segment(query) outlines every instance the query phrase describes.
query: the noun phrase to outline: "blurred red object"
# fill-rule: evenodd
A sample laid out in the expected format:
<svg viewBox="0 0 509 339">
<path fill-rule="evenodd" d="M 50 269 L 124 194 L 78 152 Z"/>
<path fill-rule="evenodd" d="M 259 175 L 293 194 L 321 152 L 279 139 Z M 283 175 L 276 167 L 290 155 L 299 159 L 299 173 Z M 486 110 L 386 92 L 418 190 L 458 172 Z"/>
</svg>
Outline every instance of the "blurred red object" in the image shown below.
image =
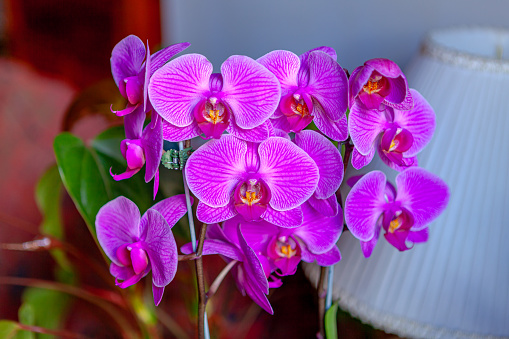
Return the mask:
<svg viewBox="0 0 509 339">
<path fill-rule="evenodd" d="M 148 39 L 153 51 L 161 43 L 161 36 L 159 0 L 6 0 L 7 24 L 7 49 L 12 57 L 27 62 L 43 73 L 64 79 L 78 88 L 82 89 L 101 79 L 111 76 L 109 61 L 112 49 L 116 43 L 129 34 L 138 35 L 144 42 Z"/>
</svg>

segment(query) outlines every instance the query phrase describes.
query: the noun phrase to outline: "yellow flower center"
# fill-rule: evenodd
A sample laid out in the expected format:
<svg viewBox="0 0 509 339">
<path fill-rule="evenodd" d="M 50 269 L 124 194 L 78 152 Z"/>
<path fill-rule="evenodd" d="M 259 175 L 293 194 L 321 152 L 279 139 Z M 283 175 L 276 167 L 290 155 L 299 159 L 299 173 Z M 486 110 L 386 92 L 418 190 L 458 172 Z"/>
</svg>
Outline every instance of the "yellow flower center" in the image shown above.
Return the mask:
<svg viewBox="0 0 509 339">
<path fill-rule="evenodd" d="M 367 83 L 363 86 L 363 90 L 368 93 L 371 94 L 375 92 L 379 92 L 382 88 L 382 84 L 381 79 L 382 81 L 382 77 L 381 75 L 377 75 L 375 76 L 370 78 Z"/>
<path fill-rule="evenodd" d="M 390 233 L 394 233 L 401 225 L 400 221 L 399 223 L 399 218 L 396 218 L 390 222 L 389 231 Z"/>
</svg>

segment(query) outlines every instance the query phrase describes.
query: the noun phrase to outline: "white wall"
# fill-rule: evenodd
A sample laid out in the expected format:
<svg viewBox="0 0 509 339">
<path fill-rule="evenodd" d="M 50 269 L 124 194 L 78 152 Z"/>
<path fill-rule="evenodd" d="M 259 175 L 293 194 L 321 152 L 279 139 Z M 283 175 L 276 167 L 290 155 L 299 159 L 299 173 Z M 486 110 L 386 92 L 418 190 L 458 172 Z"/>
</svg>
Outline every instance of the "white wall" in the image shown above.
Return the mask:
<svg viewBox="0 0 509 339">
<path fill-rule="evenodd" d="M 187 41 L 193 45 L 186 51 L 204 54 L 214 65 L 217 72 L 224 59 L 233 54 L 243 54 L 256 58 L 274 49 L 287 49 L 299 54 L 317 46 L 328 45 L 337 50 L 339 64 L 351 70 L 368 59 L 378 57 L 391 58 L 403 67 L 417 50 L 421 40 L 429 29 L 457 25 L 492 25 L 500 27 L 509 27 L 509 1 L 505 0 L 352 0 L 345 1 L 332 0 L 161 0 L 164 44 Z"/>
</svg>

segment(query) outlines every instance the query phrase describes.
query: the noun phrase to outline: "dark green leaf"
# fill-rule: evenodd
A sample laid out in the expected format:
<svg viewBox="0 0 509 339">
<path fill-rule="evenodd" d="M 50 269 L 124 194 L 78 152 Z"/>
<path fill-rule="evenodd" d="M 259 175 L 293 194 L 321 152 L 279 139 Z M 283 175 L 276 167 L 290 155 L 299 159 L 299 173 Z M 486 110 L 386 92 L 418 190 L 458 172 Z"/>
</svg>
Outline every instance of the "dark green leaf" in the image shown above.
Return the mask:
<svg viewBox="0 0 509 339">
<path fill-rule="evenodd" d="M 326 339 L 336 339 L 338 338 L 337 331 L 337 322 L 336 318 L 338 307 L 338 303 L 334 303 L 327 311 L 325 315 L 325 329 Z"/>
</svg>

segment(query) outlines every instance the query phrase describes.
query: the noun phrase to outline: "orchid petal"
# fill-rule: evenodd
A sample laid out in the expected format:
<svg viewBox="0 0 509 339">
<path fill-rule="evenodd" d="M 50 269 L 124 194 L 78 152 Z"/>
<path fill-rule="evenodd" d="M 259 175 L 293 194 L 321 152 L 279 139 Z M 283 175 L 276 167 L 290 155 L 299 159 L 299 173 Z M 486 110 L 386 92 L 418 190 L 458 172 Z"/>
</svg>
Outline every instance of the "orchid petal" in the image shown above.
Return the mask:
<svg viewBox="0 0 509 339">
<path fill-rule="evenodd" d="M 141 105 L 137 105 L 139 106 L 130 114 L 124 116 L 124 123 L 125 135 L 127 139 L 140 139 L 142 134 L 143 126 L 146 116 L 146 114 Z"/>
<path fill-rule="evenodd" d="M 363 155 L 368 155 L 374 148 L 374 143 L 379 134 L 383 131 L 387 120 L 383 111 L 380 111 L 376 109 L 367 109 L 363 104 L 356 100 L 352 107 L 349 115 L 348 128 L 350 136 L 358 152 Z"/>
<path fill-rule="evenodd" d="M 409 89 L 414 100 L 414 107 L 408 111 L 404 111 L 394 110 L 394 122 L 402 128 L 406 129 L 412 134 L 413 140 L 413 144 L 405 153 L 405 157 L 412 157 L 416 155 L 428 144 L 432 137 L 436 127 L 435 114 L 430 104 L 424 99 L 420 93 L 413 89 Z"/>
<path fill-rule="evenodd" d="M 312 253 L 319 254 L 329 251 L 338 241 L 343 229 L 343 217 L 342 213 L 338 213 L 338 215 L 334 217 L 326 217 L 311 207 L 309 204 L 306 203 L 301 206 L 304 216 L 304 220 L 302 225 L 294 230 L 293 233 L 303 241 Z"/>
<path fill-rule="evenodd" d="M 118 181 L 131 178 L 133 176 L 140 171 L 140 168 L 133 169 L 127 168 L 125 172 L 120 174 L 113 174 L 111 168 L 110 169 L 110 174 L 116 182 L 117 181 Z"/>
<path fill-rule="evenodd" d="M 154 303 L 157 307 L 160 303 L 162 299 L 164 291 L 164 287 L 160 287 L 156 286 L 153 282 L 152 286 Z"/>
<path fill-rule="evenodd" d="M 153 74 L 173 57 L 177 54 L 183 51 L 188 48 L 191 44 L 187 42 L 182 42 L 184 43 L 179 43 L 168 46 L 158 51 L 151 56 L 151 67 L 147 68 L 150 70 L 150 76 L 154 75 Z"/>
<path fill-rule="evenodd" d="M 227 131 L 234 136 L 238 138 L 246 141 L 260 143 L 267 139 L 272 128 L 271 121 L 267 120 L 260 125 L 255 127 L 251 129 L 243 129 L 237 126 L 235 118 L 233 114 L 230 119 L 230 123 L 228 127 L 227 126 Z"/>
<path fill-rule="evenodd" d="M 159 287 L 164 287 L 172 281 L 177 271 L 178 259 L 178 255 L 176 243 L 170 227 L 163 216 L 157 210 L 149 209 L 143 216 L 147 221 L 146 237 L 144 240 L 146 247 L 144 248 L 149 256 L 153 279 L 153 284 Z"/>
<path fill-rule="evenodd" d="M 234 189 L 244 172 L 245 164 L 245 156 L 247 149 L 247 143 L 229 135 L 224 135 L 219 139 L 215 139 L 208 142 L 196 150 L 189 158 L 185 167 L 185 172 L 188 184 L 190 189 L 197 198 L 211 207 L 222 207 L 229 203 Z"/>
<path fill-rule="evenodd" d="M 251 248 L 257 253 L 265 251 L 268 244 L 273 237 L 277 235 L 279 231 L 278 227 L 270 223 L 265 221 L 255 222 L 250 222 L 240 221 L 241 225 L 241 229 L 245 239 Z M 224 223 L 224 229 L 225 233 L 231 234 L 235 232 L 238 227 L 239 221 L 232 219 Z"/>
<path fill-rule="evenodd" d="M 297 75 L 300 68 L 300 61 L 298 56 L 290 51 L 281 50 L 277 50 L 268 53 L 256 60 L 276 76 L 281 86 L 282 96 L 286 95 L 296 87 L 297 87 Z"/>
<path fill-rule="evenodd" d="M 317 128 L 328 137 L 336 141 L 345 141 L 348 137 L 348 126 L 347 119 L 346 115 L 343 115 L 340 120 L 335 122 L 328 118 L 320 104 L 315 100 L 313 100 L 314 106 L 313 112 L 314 118 L 313 120 Z"/>
<path fill-rule="evenodd" d="M 95 223 L 96 227 L 97 237 L 100 244 L 108 258 L 116 264 L 121 266 L 121 263 L 116 256 L 116 252 L 119 247 L 125 244 L 132 243 L 140 234 L 139 226 L 140 220 L 140 213 L 138 208 L 135 203 L 125 197 L 121 196 L 105 204 L 101 208 L 97 214 Z"/>
<path fill-rule="evenodd" d="M 280 211 L 284 211 L 292 209 L 298 206 L 308 199 L 316 189 L 319 178 L 318 168 L 313 160 L 301 149 L 291 142 L 283 138 L 273 137 L 261 143 L 258 150 L 260 157 L 260 165 L 259 174 L 271 190 L 272 198 L 269 205 L 276 210 Z"/>
<path fill-rule="evenodd" d="M 286 116 L 283 115 L 277 118 L 273 118 L 269 119 L 274 129 L 278 129 L 284 131 L 282 132 L 289 133 L 291 130 L 291 126 Z"/>
<path fill-rule="evenodd" d="M 200 201 L 198 205 L 196 213 L 198 220 L 204 223 L 210 224 L 217 223 L 233 218 L 234 216 L 238 214 L 234 207 L 233 203 L 229 203 L 222 207 L 211 207 Z"/>
<path fill-rule="evenodd" d="M 413 243 L 420 243 L 427 242 L 429 238 L 429 228 L 427 227 L 418 231 L 410 231 L 408 235 L 407 240 Z"/>
<path fill-rule="evenodd" d="M 360 241 L 360 244 L 363 255 L 367 258 L 370 257 L 378 241 L 382 225 L 382 223 L 381 222 L 377 222 L 374 235 L 369 241 Z"/>
<path fill-rule="evenodd" d="M 275 211 L 272 207 L 268 206 L 266 211 L 261 217 L 268 222 L 283 228 L 293 228 L 297 227 L 301 225 L 303 220 L 303 215 L 300 206 L 286 211 Z"/>
<path fill-rule="evenodd" d="M 151 55 L 149 45 L 147 39 L 146 52 L 146 59 L 144 71 L 144 75 L 143 94 L 143 103 L 144 103 L 143 107 L 144 111 L 147 111 L 148 95 L 148 89 L 150 78 L 152 74 L 150 71 L 151 69 Z"/>
<path fill-rule="evenodd" d="M 385 200 L 384 197 L 386 182 L 386 177 L 381 171 L 372 171 L 361 178 L 353 187 L 347 197 L 345 203 L 345 220 L 348 227 L 352 234 L 361 241 L 368 241 L 372 239 L 376 232 L 376 225 L 378 220 L 384 209 Z"/>
<path fill-rule="evenodd" d="M 230 107 L 235 118 L 237 124 L 240 128 L 249 129 L 258 126 L 267 120 L 271 116 L 278 106 L 281 92 L 280 85 L 276 77 L 263 66 L 247 56 L 232 56 L 225 61 L 221 67 L 221 73 L 223 77 L 223 99 Z"/>
<path fill-rule="evenodd" d="M 341 259 L 341 255 L 339 250 L 337 246 L 333 246 L 330 250 L 324 253 L 316 255 L 315 256 L 316 261 L 319 266 L 330 266 L 334 265 L 340 261 Z"/>
<path fill-rule="evenodd" d="M 449 190 L 445 182 L 437 176 L 421 168 L 412 167 L 399 174 L 396 178 L 396 182 L 398 189 L 396 200 L 401 202 L 402 206 L 408 209 L 414 218 L 415 223 L 411 230 L 416 231 L 421 230 L 439 216 L 447 206 L 449 199 Z"/>
<path fill-rule="evenodd" d="M 154 108 L 161 116 L 164 119 L 173 125 L 180 127 L 184 127 L 190 125 L 194 120 L 193 109 L 200 101 L 206 99 L 206 95 L 209 90 L 209 79 L 212 73 L 213 66 L 204 56 L 197 54 L 190 54 L 176 58 L 165 65 L 155 72 L 150 81 L 149 88 L 149 94 L 150 100 Z"/>
<path fill-rule="evenodd" d="M 309 155 L 315 162 L 319 171 L 319 180 L 315 194 L 316 198 L 320 199 L 324 199 L 328 198 L 338 190 L 341 184 L 343 177 L 344 167 L 341 155 L 338 149 L 326 138 L 317 132 L 310 130 L 305 130 L 295 135 L 295 143 Z"/>
<path fill-rule="evenodd" d="M 201 134 L 201 130 L 198 125 L 196 121 L 193 121 L 190 125 L 183 127 L 178 127 L 169 123 L 165 120 L 162 120 L 163 136 L 164 140 L 167 140 L 171 142 L 176 142 L 193 139 Z"/>
<path fill-rule="evenodd" d="M 137 75 L 141 70 L 142 64 L 145 57 L 145 47 L 141 39 L 134 35 L 129 35 L 129 36 L 120 41 L 112 50 L 112 54 L 110 59 L 112 75 L 117 86 L 124 79 L 128 77 Z"/>
<path fill-rule="evenodd" d="M 375 153 L 375 148 L 373 147 L 370 152 L 366 155 L 362 155 L 355 147 L 352 153 L 352 158 L 351 162 L 353 167 L 358 170 L 367 165 L 371 162 Z"/>
<path fill-rule="evenodd" d="M 300 59 L 302 64 L 306 64 L 310 54 L 314 51 L 321 51 L 325 53 L 331 57 L 332 59 L 337 60 L 337 55 L 336 51 L 332 48 L 327 46 L 321 46 L 316 48 L 315 48 L 308 51 L 300 55 L 299 58 Z"/>
<path fill-rule="evenodd" d="M 237 229 L 238 233 L 239 245 L 245 256 L 245 259 L 242 266 L 244 267 L 247 274 L 246 279 L 247 280 L 249 279 L 253 284 L 257 291 L 259 291 L 265 294 L 268 294 L 269 288 L 267 279 L 263 270 L 263 268 L 256 254 L 246 241 L 241 231 L 240 224 Z"/>
<path fill-rule="evenodd" d="M 171 229 L 187 212 L 186 198 L 184 194 L 180 194 L 162 200 L 150 208 L 159 212 L 164 218 L 170 227 Z M 190 202 L 192 206 L 193 203 L 193 199 L 194 198 L 190 197 Z"/>
<path fill-rule="evenodd" d="M 145 167 L 146 165 L 145 174 L 145 182 L 148 183 L 154 178 L 155 174 L 158 169 L 160 164 L 163 151 L 163 135 L 162 124 L 160 120 L 159 123 L 153 129 L 151 126 L 147 126 L 143 132 L 141 141 L 146 160 Z"/>
<path fill-rule="evenodd" d="M 341 209 L 338 203 L 337 199 L 335 195 L 331 195 L 328 199 L 318 199 L 314 194 L 307 201 L 315 210 L 319 212 L 325 216 L 331 217 L 336 216 Z"/>
<path fill-rule="evenodd" d="M 310 74 L 309 82 L 306 91 L 319 102 L 328 118 L 333 121 L 338 121 L 344 116 L 348 107 L 348 79 L 344 70 L 335 60 L 325 53 L 321 51 L 315 51 L 310 54 L 308 59 Z"/>
</svg>

